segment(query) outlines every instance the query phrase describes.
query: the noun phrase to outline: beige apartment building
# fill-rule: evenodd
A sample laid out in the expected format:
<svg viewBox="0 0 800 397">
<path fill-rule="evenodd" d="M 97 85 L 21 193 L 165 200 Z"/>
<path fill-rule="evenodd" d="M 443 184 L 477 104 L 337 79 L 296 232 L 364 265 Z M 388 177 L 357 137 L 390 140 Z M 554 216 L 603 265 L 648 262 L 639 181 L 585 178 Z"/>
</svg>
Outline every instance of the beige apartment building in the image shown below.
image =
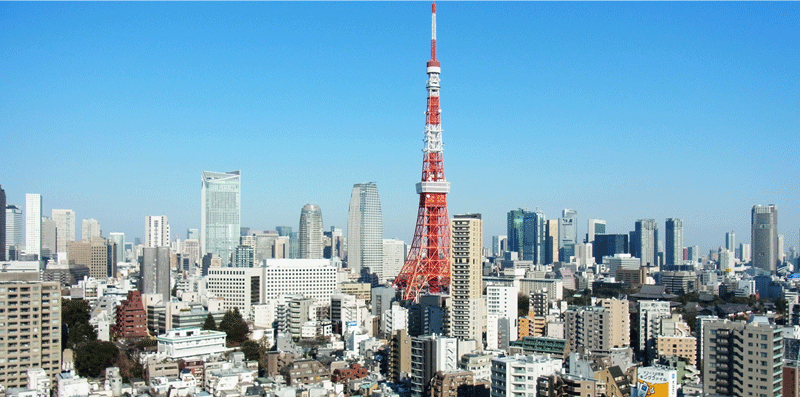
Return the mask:
<svg viewBox="0 0 800 397">
<path fill-rule="evenodd" d="M 609 324 L 608 329 L 610 342 L 610 347 L 614 348 L 621 347 L 630 347 L 630 322 L 629 301 L 626 299 L 598 299 L 598 304 L 609 312 Z"/>
<path fill-rule="evenodd" d="M 467 214 L 465 215 L 455 215 L 451 221 L 451 276 L 450 291 L 452 298 L 452 308 L 450 320 L 451 328 L 451 336 L 461 340 L 471 340 L 482 341 L 482 324 L 486 323 L 480 319 L 483 315 L 482 292 L 483 232 L 481 214 Z"/>
<path fill-rule="evenodd" d="M 657 336 L 657 343 L 658 355 L 666 357 L 672 356 L 686 359 L 689 364 L 694 365 L 696 364 L 696 338 L 689 336 L 662 336 Z"/>
<path fill-rule="evenodd" d="M 60 373 L 61 361 L 61 306 L 60 285 L 55 282 L 0 282 L 0 384 L 6 388 L 27 387 L 27 369 L 41 367 L 49 376 L 52 383 L 56 374 Z"/>
</svg>

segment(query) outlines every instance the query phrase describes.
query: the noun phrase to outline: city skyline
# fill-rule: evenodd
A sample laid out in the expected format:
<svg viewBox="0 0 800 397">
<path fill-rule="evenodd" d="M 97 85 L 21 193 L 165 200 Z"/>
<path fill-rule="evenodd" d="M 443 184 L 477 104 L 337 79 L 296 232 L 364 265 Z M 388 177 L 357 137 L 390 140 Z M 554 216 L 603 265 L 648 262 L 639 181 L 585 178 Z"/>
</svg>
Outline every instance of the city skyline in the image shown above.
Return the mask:
<svg viewBox="0 0 800 397">
<path fill-rule="evenodd" d="M 258 230 L 297 224 L 297 211 L 307 202 L 319 204 L 330 226 L 345 227 L 352 183 L 375 180 L 381 191 L 386 238 L 398 237 L 410 245 L 418 199 L 413 186 L 419 178 L 424 73 L 427 3 L 241 4 L 0 4 L 0 18 L 8 34 L 0 38 L 8 79 L 0 96 L 8 106 L 0 108 L 0 133 L 10 138 L 2 183 L 8 202 L 24 209 L 24 193 L 42 194 L 42 215 L 61 208 L 74 210 L 76 219 L 97 219 L 105 232 L 124 232 L 127 238 L 144 237 L 140 219 L 149 214 L 165 214 L 181 239 L 188 228 L 199 228 L 197 173 L 203 170 L 242 170 L 241 224 Z M 506 213 L 514 208 L 539 208 L 552 220 L 566 207 L 578 211 L 578 241 L 583 241 L 587 219 L 606 219 L 608 233 L 629 233 L 637 219 L 655 218 L 663 231 L 666 218 L 682 218 L 684 245 L 709 249 L 725 246 L 724 233 L 733 231 L 748 243 L 752 205 L 778 205 L 778 233 L 784 234 L 787 248 L 798 244 L 800 192 L 792 188 L 796 175 L 798 87 L 797 21 L 783 17 L 798 10 L 797 4 L 635 4 L 443 3 L 439 10 L 442 71 L 446 173 L 453 189 L 448 198 L 450 213 L 482 213 L 485 241 L 505 233 Z M 32 161 L 42 147 L 60 149 L 59 166 L 75 176 L 59 180 L 50 161 Z"/>
</svg>

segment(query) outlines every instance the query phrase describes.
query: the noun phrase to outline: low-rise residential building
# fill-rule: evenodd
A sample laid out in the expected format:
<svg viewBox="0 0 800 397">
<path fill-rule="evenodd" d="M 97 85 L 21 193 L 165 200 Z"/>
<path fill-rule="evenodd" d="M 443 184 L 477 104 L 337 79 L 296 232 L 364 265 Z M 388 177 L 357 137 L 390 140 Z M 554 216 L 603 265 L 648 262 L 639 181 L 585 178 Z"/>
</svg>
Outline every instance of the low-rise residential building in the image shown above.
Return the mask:
<svg viewBox="0 0 800 397">
<path fill-rule="evenodd" d="M 226 334 L 220 331 L 204 330 L 198 327 L 175 329 L 169 331 L 165 334 L 157 337 L 158 355 L 175 359 L 187 357 L 218 355 L 228 350 L 225 345 L 226 339 Z"/>
<path fill-rule="evenodd" d="M 469 353 L 462 355 L 459 364 L 459 368 L 465 371 L 469 371 L 473 373 L 473 377 L 475 381 L 489 381 L 491 377 L 491 361 L 494 356 L 487 353 Z"/>
<path fill-rule="evenodd" d="M 535 354 L 542 355 L 546 354 L 559 359 L 563 359 L 566 355 L 568 351 L 566 340 L 553 338 L 541 337 L 529 337 L 531 336 L 512 342 L 509 350 L 512 352 L 527 354 Z"/>
<path fill-rule="evenodd" d="M 437 371 L 431 381 L 429 393 L 430 397 L 458 397 L 475 396 L 479 395 L 476 388 L 484 389 L 485 385 L 480 385 L 476 386 L 474 381 L 473 374 L 469 371 Z"/>
<path fill-rule="evenodd" d="M 56 375 L 56 397 L 84 397 L 89 395 L 89 384 L 87 379 L 78 377 L 73 371 L 71 372 L 63 372 Z"/>
<path fill-rule="evenodd" d="M 563 362 L 561 359 L 557 359 L 541 355 L 514 355 L 510 356 L 499 357 L 492 359 L 491 392 L 491 397 L 502 397 L 515 396 L 521 391 L 532 391 L 536 390 L 539 377 L 549 376 L 560 373 Z"/>
<path fill-rule="evenodd" d="M 296 360 L 286 367 L 283 373 L 287 383 L 291 385 L 306 384 L 316 384 L 331 379 L 329 371 L 318 361 L 313 360 Z"/>
</svg>

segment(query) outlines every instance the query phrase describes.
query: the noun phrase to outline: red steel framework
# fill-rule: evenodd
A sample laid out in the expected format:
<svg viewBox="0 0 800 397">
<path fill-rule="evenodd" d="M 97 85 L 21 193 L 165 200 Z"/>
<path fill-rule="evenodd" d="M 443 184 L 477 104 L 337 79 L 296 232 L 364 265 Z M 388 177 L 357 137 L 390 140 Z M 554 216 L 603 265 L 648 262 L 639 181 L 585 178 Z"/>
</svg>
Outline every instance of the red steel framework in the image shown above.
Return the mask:
<svg viewBox="0 0 800 397">
<path fill-rule="evenodd" d="M 445 180 L 442 150 L 441 127 L 439 99 L 439 82 L 440 64 L 436 57 L 436 4 L 432 3 L 432 25 L 431 58 L 427 63 L 428 80 L 427 84 L 428 96 L 427 101 L 424 156 L 421 182 L 417 184 L 417 192 L 420 196 L 419 207 L 414 237 L 409 255 L 394 282 L 394 286 L 403 290 L 403 299 L 418 302 L 421 294 L 427 292 L 446 292 L 450 283 L 450 228 L 446 197 L 449 190 L 449 183 Z"/>
</svg>

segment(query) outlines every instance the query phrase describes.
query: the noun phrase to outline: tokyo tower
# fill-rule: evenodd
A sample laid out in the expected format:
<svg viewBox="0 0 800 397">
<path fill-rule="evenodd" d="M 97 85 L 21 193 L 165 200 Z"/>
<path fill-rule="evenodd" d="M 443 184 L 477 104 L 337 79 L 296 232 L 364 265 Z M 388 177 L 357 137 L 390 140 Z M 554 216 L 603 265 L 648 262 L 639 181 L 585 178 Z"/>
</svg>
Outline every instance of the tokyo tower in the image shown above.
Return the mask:
<svg viewBox="0 0 800 397">
<path fill-rule="evenodd" d="M 416 184 L 416 190 L 420 197 L 416 227 L 411 249 L 402 269 L 394 282 L 394 286 L 403 290 L 403 299 L 418 302 L 421 294 L 425 292 L 446 292 L 450 282 L 450 229 L 446 198 L 451 186 L 445 179 L 444 171 L 442 133 L 440 118 L 440 63 L 436 57 L 436 6 L 435 1 L 432 5 L 432 25 L 431 58 L 427 63 L 427 88 L 428 92 L 424 140 L 422 177 L 420 182 Z"/>
</svg>

